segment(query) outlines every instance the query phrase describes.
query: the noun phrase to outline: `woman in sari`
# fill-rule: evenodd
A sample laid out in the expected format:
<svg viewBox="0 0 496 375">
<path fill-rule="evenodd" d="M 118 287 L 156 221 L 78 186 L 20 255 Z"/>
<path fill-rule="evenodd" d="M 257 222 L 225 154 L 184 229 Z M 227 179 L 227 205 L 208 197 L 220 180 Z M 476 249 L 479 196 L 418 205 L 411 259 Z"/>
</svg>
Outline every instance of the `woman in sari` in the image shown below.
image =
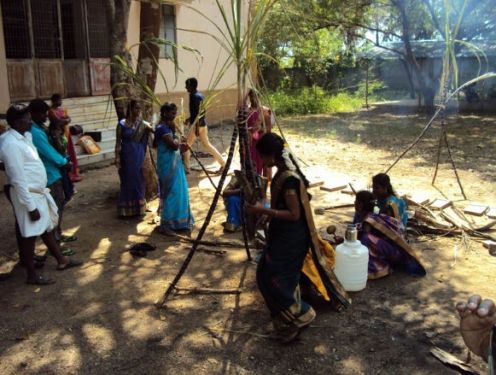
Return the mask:
<svg viewBox="0 0 496 375">
<path fill-rule="evenodd" d="M 263 161 L 256 147 L 258 140 L 266 133 L 271 132 L 272 126 L 272 111 L 267 107 L 261 106 L 255 91 L 251 88 L 246 95 L 250 102 L 249 112 L 247 120 L 247 124 L 248 130 L 251 136 L 250 139 L 250 154 L 258 175 L 262 175 L 270 179 L 272 176 L 271 168 L 264 167 Z"/>
<path fill-rule="evenodd" d="M 71 119 L 68 114 L 67 110 L 62 106 L 62 96 L 59 94 L 53 94 L 51 98 L 51 106 L 48 112 L 48 116 L 51 122 L 62 121 L 64 126 L 64 134 L 67 139 L 67 152 L 71 162 L 73 166 L 72 171 L 68 173 L 72 182 L 79 182 L 82 180 L 82 176 L 80 174 L 78 163 L 77 156 L 70 132 L 70 125 Z"/>
<path fill-rule="evenodd" d="M 145 181 L 143 173 L 143 165 L 147 148 L 149 133 L 153 128 L 141 118 L 141 107 L 138 101 L 132 99 L 128 106 L 127 114 L 126 118 L 119 121 L 117 126 L 116 133 L 115 164 L 118 169 L 120 180 L 120 191 L 118 201 L 118 213 L 120 217 L 144 216 L 146 212 L 145 185 Z"/>
<path fill-rule="evenodd" d="M 399 220 L 402 224 L 404 229 L 406 229 L 408 218 L 406 203 L 403 199 L 399 198 L 393 188 L 388 175 L 384 173 L 379 173 L 373 177 L 372 182 L 374 195 L 377 200 L 377 204 L 381 214 L 387 215 Z"/>
<path fill-rule="evenodd" d="M 161 218 L 160 229 L 163 233 L 168 234 L 179 231 L 190 231 L 194 223 L 194 219 L 190 209 L 188 187 L 184 168 L 180 151 L 180 141 L 176 135 L 175 122 L 174 120 L 177 114 L 177 106 L 173 103 L 165 103 L 160 110 L 161 119 L 155 130 L 155 143 L 157 147 L 157 170 L 160 186 L 160 206 L 159 210 Z"/>
<path fill-rule="evenodd" d="M 426 272 L 418 257 L 413 249 L 403 238 L 403 226 L 401 222 L 395 218 L 387 215 L 373 213 L 375 202 L 374 195 L 368 191 L 361 191 L 357 193 L 355 203 L 355 216 L 354 223 L 359 225 L 359 239 L 361 243 L 369 249 L 368 279 L 376 279 L 384 277 L 392 273 L 394 269 L 401 269 L 412 275 L 424 276 Z"/>
<path fill-rule="evenodd" d="M 302 270 L 324 298 L 329 301 L 333 298 L 337 306 L 347 306 L 349 302 L 344 291 L 332 271 L 332 249 L 329 244 L 325 244 L 317 236 L 306 189 L 309 183 L 296 165 L 293 158 L 284 147 L 284 140 L 276 134 L 268 133 L 261 137 L 256 145 L 266 167 L 277 166 L 277 171 L 271 186 L 271 208 L 265 208 L 262 203 L 246 206 L 248 214 L 265 215 L 270 220 L 267 243 L 257 268 L 257 284 L 266 304 L 270 311 L 277 338 L 282 342 L 288 342 L 296 338 L 302 329 L 310 324 L 314 319 L 316 314 L 312 307 L 301 298 L 299 283 Z"/>
</svg>

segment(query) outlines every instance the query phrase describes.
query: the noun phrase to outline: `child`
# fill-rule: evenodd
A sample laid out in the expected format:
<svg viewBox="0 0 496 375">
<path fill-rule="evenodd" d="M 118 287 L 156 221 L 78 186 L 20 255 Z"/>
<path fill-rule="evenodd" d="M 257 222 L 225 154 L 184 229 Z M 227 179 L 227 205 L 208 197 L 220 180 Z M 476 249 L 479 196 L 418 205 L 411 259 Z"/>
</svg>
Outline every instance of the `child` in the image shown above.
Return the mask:
<svg viewBox="0 0 496 375">
<path fill-rule="evenodd" d="M 233 176 L 230 182 L 226 187 L 223 192 L 224 203 L 227 211 L 227 220 L 224 226 L 224 231 L 229 233 L 233 233 L 240 230 L 242 224 L 241 203 L 241 186 L 236 176 Z"/>
<path fill-rule="evenodd" d="M 377 206 L 379 207 L 380 213 L 393 217 L 402 222 L 405 229 L 407 225 L 408 217 L 406 204 L 403 199 L 399 198 L 392 187 L 389 176 L 384 173 L 379 173 L 373 177 L 372 182 L 374 195 L 377 200 Z"/>
<path fill-rule="evenodd" d="M 62 98 L 60 94 L 53 94 L 51 98 L 51 106 L 48 113 L 49 118 L 51 122 L 58 120 L 62 121 L 63 123 L 64 134 L 67 140 L 67 151 L 69 155 L 71 163 L 73 164 L 73 170 L 69 174 L 72 182 L 78 182 L 82 180 L 82 178 L 79 174 L 79 170 L 77 161 L 77 157 L 76 153 L 69 129 L 69 124 L 71 120 L 66 109 L 62 107 Z"/>
<path fill-rule="evenodd" d="M 64 133 L 65 121 L 56 119 L 50 122 L 48 129 L 48 137 L 51 145 L 63 156 L 67 158 L 67 151 L 68 141 Z M 62 183 L 64 192 L 65 200 L 65 204 L 69 201 L 74 193 L 74 187 L 68 172 L 66 168 L 60 168 L 60 172 L 62 176 Z"/>
</svg>

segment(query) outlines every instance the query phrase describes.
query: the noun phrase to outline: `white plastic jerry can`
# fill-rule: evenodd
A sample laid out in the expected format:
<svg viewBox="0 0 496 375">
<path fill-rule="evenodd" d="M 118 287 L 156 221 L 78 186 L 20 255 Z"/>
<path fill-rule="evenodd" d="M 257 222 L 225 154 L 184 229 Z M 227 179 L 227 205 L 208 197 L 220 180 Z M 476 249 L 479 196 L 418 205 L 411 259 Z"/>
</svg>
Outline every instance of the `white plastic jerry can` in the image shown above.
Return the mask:
<svg viewBox="0 0 496 375">
<path fill-rule="evenodd" d="M 368 275 L 368 265 L 369 255 L 368 248 L 362 244 L 357 238 L 357 230 L 356 225 L 350 224 L 347 228 L 345 236 L 345 242 L 336 247 L 336 263 L 334 271 L 336 276 L 346 291 L 358 291 L 363 290 L 366 286 Z"/>
</svg>

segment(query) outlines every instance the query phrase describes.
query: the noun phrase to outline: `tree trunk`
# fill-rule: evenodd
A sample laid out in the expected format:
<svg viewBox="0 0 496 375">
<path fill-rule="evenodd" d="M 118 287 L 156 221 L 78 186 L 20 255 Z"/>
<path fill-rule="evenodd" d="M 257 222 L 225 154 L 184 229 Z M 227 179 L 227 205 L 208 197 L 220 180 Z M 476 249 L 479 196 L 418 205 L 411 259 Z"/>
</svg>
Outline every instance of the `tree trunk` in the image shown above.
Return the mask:
<svg viewBox="0 0 496 375">
<path fill-rule="evenodd" d="M 415 77 L 420 91 L 424 97 L 424 105 L 427 112 L 430 113 L 434 110 L 434 101 L 436 90 L 433 80 L 422 71 L 422 67 L 416 58 L 413 52 L 411 42 L 411 35 L 410 22 L 406 5 L 404 0 L 391 0 L 391 4 L 397 7 L 400 14 L 402 27 L 402 39 L 405 50 L 405 56 L 404 61 L 409 68 L 410 73 Z"/>
<path fill-rule="evenodd" d="M 162 20 L 161 13 L 161 6 L 158 2 L 141 1 L 140 24 L 140 43 L 138 55 L 138 60 L 137 73 L 146 83 L 152 92 L 154 92 L 157 80 L 159 55 L 160 55 L 160 47 L 156 44 L 148 42 L 148 39 L 159 38 L 160 26 Z M 143 114 L 145 119 L 150 120 L 153 114 L 153 104 L 150 98 L 143 97 L 144 102 L 143 109 Z"/>
<path fill-rule="evenodd" d="M 142 1 L 140 15 L 140 43 L 138 55 L 137 73 L 149 88 L 151 92 L 155 92 L 158 70 L 159 68 L 157 64 L 159 62 L 160 48 L 157 44 L 150 43 L 148 39 L 159 38 L 160 26 L 162 19 L 161 4 L 154 2 L 146 2 Z M 158 188 L 158 182 L 152 149 L 148 147 L 143 167 L 143 172 L 146 183 L 146 199 L 150 200 L 157 196 Z M 153 114 L 153 101 L 142 92 L 143 105 L 143 118 L 151 122 Z"/>
<path fill-rule="evenodd" d="M 131 0 L 104 0 L 110 26 L 111 40 L 110 38 L 111 57 L 119 56 L 130 63 L 130 57 L 129 53 L 126 49 L 127 35 L 127 30 Z M 116 112 L 118 119 L 124 118 L 126 114 L 127 102 L 127 98 L 129 94 L 129 90 L 126 84 L 130 84 L 130 79 L 116 66 L 112 63 L 111 68 L 111 77 L 112 95 Z"/>
<path fill-rule="evenodd" d="M 415 87 L 411 71 L 407 62 L 402 58 L 400 58 L 400 60 L 403 65 L 408 78 L 409 86 L 409 91 L 410 97 L 411 99 L 415 99 L 416 95 L 415 91 Z"/>
</svg>

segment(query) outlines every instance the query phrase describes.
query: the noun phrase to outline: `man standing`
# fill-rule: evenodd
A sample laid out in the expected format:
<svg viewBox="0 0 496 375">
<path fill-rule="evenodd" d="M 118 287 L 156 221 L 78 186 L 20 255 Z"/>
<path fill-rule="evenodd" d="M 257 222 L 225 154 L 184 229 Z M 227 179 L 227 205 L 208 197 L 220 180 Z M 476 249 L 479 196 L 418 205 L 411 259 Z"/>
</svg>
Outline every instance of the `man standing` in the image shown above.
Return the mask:
<svg viewBox="0 0 496 375">
<path fill-rule="evenodd" d="M 20 250 L 20 257 L 22 264 L 26 267 L 28 284 L 43 285 L 51 284 L 55 281 L 36 274 L 34 264 L 34 253 L 36 237 L 40 235 L 51 253 L 56 259 L 58 263 L 58 271 L 81 265 L 81 262 L 63 256 L 55 239 L 53 231 L 58 221 L 57 207 L 47 188 L 47 173 L 32 142 L 32 137 L 30 132 L 32 125 L 28 107 L 20 104 L 11 106 L 7 112 L 7 121 L 11 128 L 2 137 L 2 146 L 0 150 L 0 158 L 4 163 L 9 185 L 10 200 L 13 206 L 20 237 L 18 238 Z"/>
<path fill-rule="evenodd" d="M 225 166 L 225 162 L 218 150 L 210 143 L 208 136 L 208 131 L 205 119 L 205 109 L 201 106 L 205 96 L 197 90 L 198 82 L 196 78 L 188 78 L 186 81 L 186 89 L 189 94 L 189 105 L 190 117 L 186 120 L 186 124 L 191 126 L 188 134 L 187 141 L 188 146 L 191 147 L 198 136 L 202 144 L 205 148 L 207 152 L 211 154 L 214 158 L 222 167 L 216 172 L 220 174 Z M 184 155 L 184 161 L 187 175 L 190 171 L 190 151 L 188 150 Z"/>
<path fill-rule="evenodd" d="M 56 240 L 59 242 L 68 242 L 76 240 L 74 236 L 66 237 L 62 236 L 61 224 L 65 202 L 65 198 L 60 168 L 65 167 L 69 172 L 72 168 L 72 164 L 68 159 L 64 157 L 50 144 L 44 123 L 47 121 L 49 107 L 42 99 L 35 99 L 30 102 L 29 107 L 33 123 L 31 131 L 33 142 L 43 163 L 47 175 L 48 183 L 48 187 L 53 198 L 58 207 L 59 221 L 55 233 Z M 73 252 L 67 248 L 68 254 Z"/>
</svg>

